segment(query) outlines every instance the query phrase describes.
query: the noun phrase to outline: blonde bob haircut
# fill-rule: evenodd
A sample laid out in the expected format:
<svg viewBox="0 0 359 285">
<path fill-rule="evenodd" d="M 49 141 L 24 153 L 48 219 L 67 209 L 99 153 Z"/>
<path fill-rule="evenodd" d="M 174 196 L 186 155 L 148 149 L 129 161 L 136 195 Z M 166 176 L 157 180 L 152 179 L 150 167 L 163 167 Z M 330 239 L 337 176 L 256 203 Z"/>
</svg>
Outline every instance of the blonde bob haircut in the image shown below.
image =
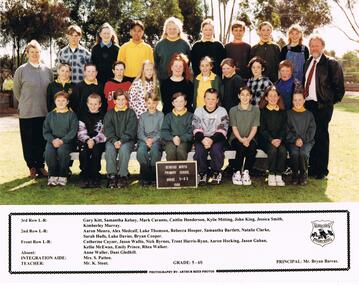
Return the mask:
<svg viewBox="0 0 359 285">
<path fill-rule="evenodd" d="M 180 37 L 182 39 L 187 40 L 187 36 L 186 35 L 183 31 L 183 24 L 181 20 L 177 18 L 172 16 L 172 17 L 167 18 L 164 23 L 162 37 L 162 39 L 166 39 L 168 37 L 167 32 L 167 28 L 169 24 L 173 24 L 177 27 L 178 31 L 178 37 Z"/>
<path fill-rule="evenodd" d="M 302 27 L 298 24 L 293 24 L 288 30 L 287 34 L 288 40 L 288 44 L 291 44 L 290 34 L 292 31 L 296 31 L 302 34 L 301 35 L 301 36 L 299 40 L 299 44 L 301 45 L 303 41 L 303 31 Z"/>
</svg>

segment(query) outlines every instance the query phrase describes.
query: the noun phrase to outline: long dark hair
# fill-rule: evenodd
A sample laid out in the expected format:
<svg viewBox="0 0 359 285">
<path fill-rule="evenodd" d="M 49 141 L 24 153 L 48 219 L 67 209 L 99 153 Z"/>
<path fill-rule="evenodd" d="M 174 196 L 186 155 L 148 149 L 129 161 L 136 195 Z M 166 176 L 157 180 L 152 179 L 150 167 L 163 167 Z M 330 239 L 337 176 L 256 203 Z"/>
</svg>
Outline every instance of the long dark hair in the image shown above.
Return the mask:
<svg viewBox="0 0 359 285">
<path fill-rule="evenodd" d="M 268 102 L 266 99 L 270 91 L 275 91 L 277 94 L 279 98 L 278 99 L 277 105 L 278 105 L 280 110 L 285 110 L 284 102 L 282 97 L 280 94 L 279 90 L 273 85 L 268 87 L 267 87 L 264 94 L 261 98 L 259 103 L 259 107 L 260 109 L 264 109 L 268 104 Z"/>
</svg>

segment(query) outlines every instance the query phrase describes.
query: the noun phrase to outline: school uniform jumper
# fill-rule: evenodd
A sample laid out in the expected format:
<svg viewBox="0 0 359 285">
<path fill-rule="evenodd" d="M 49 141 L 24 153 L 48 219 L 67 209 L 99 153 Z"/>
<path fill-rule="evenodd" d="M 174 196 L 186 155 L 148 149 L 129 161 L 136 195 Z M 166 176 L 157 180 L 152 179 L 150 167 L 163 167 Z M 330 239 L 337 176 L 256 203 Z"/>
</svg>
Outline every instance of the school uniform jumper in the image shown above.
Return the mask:
<svg viewBox="0 0 359 285">
<path fill-rule="evenodd" d="M 193 137 L 192 130 L 192 123 L 193 113 L 186 110 L 179 114 L 174 111 L 165 115 L 161 129 L 161 140 L 164 142 L 165 146 L 166 157 L 167 161 L 187 160 L 188 153 L 191 148 L 192 144 Z M 181 141 L 179 145 L 177 146 L 173 143 L 173 139 L 177 135 Z"/>
<path fill-rule="evenodd" d="M 67 110 L 67 112 L 61 113 L 55 109 L 48 114 L 44 122 L 43 129 L 43 138 L 47 141 L 44 155 L 45 159 L 48 169 L 49 176 L 62 177 L 67 177 L 70 163 L 70 153 L 73 148 L 73 144 L 76 137 L 77 132 L 79 123 L 75 113 L 71 110 Z M 61 139 L 64 142 L 59 148 L 55 148 L 52 143 L 52 141 L 57 138 Z"/>
</svg>

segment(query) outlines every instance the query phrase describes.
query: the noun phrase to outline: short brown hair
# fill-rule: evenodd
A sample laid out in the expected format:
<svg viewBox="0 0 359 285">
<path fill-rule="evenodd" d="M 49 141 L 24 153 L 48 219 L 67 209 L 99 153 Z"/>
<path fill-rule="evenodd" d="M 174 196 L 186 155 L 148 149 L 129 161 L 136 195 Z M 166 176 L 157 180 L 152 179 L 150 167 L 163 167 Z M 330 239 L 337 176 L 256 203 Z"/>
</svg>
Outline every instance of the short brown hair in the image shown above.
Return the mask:
<svg viewBox="0 0 359 285">
<path fill-rule="evenodd" d="M 125 70 L 126 67 L 125 62 L 121 61 L 117 61 L 115 62 L 114 62 L 112 66 L 112 70 L 115 70 L 115 67 L 118 65 L 123 65 Z"/>
<path fill-rule="evenodd" d="M 285 60 L 284 60 L 280 62 L 278 70 L 279 70 L 280 72 L 281 68 L 285 67 L 290 68 L 293 73 L 293 65 L 291 61 L 287 59 Z"/>
<path fill-rule="evenodd" d="M 207 94 L 216 94 L 216 97 L 219 98 L 218 91 L 217 89 L 213 88 L 209 88 L 205 91 L 204 98 L 205 98 Z"/>
<path fill-rule="evenodd" d="M 97 99 L 100 103 L 102 102 L 101 97 L 99 94 L 95 93 L 92 93 L 88 96 L 87 101 L 88 103 L 89 99 Z"/>
<path fill-rule="evenodd" d="M 55 100 L 59 97 L 63 97 L 68 100 L 69 100 L 69 96 L 71 96 L 65 91 L 64 90 L 57 92 L 54 96 L 54 100 Z"/>
<path fill-rule="evenodd" d="M 68 67 L 70 71 L 72 70 L 71 66 L 67 63 L 59 63 L 57 67 L 57 71 L 58 70 L 63 67 Z"/>
<path fill-rule="evenodd" d="M 172 102 L 178 98 L 179 97 L 183 97 L 186 102 L 187 100 L 187 95 L 185 93 L 179 92 L 177 92 L 172 95 L 171 102 Z"/>
<path fill-rule="evenodd" d="M 67 35 L 72 35 L 74 32 L 81 36 L 82 35 L 82 31 L 80 27 L 78 25 L 74 24 L 72 25 L 70 25 L 67 29 Z"/>
<path fill-rule="evenodd" d="M 147 92 L 149 93 L 145 94 L 144 98 L 145 102 L 146 102 L 151 99 L 152 100 L 158 102 L 160 100 L 156 93 L 154 92 Z"/>
<path fill-rule="evenodd" d="M 113 98 L 115 100 L 117 100 L 117 98 L 121 96 L 125 96 L 125 97 L 128 102 L 128 93 L 121 88 L 117 89 L 114 93 Z"/>
<path fill-rule="evenodd" d="M 226 64 L 232 67 L 236 67 L 235 62 L 232 58 L 226 58 L 224 59 L 223 59 L 220 65 L 222 67 Z"/>
<path fill-rule="evenodd" d="M 84 65 L 84 72 L 87 68 L 88 67 L 92 66 L 95 67 L 96 71 L 97 69 L 97 68 L 95 64 L 91 63 L 88 63 Z"/>
<path fill-rule="evenodd" d="M 245 30 L 246 26 L 244 22 L 242 21 L 236 20 L 236 22 L 235 20 L 231 26 L 231 28 L 232 32 L 235 28 L 243 28 L 241 29 Z"/>
</svg>

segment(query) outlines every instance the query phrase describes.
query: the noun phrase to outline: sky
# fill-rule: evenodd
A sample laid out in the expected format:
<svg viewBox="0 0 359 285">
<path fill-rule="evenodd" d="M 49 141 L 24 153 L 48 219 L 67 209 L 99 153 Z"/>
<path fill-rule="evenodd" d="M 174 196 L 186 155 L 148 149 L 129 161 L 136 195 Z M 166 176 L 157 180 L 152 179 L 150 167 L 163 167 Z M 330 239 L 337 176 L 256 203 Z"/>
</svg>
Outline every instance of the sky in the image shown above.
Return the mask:
<svg viewBox="0 0 359 285">
<path fill-rule="evenodd" d="M 359 50 L 359 44 L 349 40 L 338 29 L 330 25 L 323 28 L 320 28 L 315 31 L 322 35 L 326 41 L 326 50 L 335 50 L 337 56 L 342 56 L 345 52 L 353 50 Z M 329 0 L 331 2 L 333 21 L 334 22 L 345 30 L 350 32 L 349 25 L 344 17 L 344 16 L 336 4 Z M 254 30 L 249 37 L 248 33 L 245 34 L 244 40 L 251 43 L 253 45 L 258 42 L 258 37 Z M 50 55 L 48 51 L 44 51 L 42 57 L 45 64 L 50 65 Z M 4 48 L 0 48 L 0 55 L 7 54 L 11 54 L 11 46 Z M 359 15 L 359 4 L 359 0 L 355 8 L 355 14 Z M 217 31 L 219 29 L 219 24 L 215 22 Z M 275 41 L 280 37 L 275 34 Z M 304 44 L 308 44 L 306 40 L 304 40 Z M 359 22 L 359 16 L 356 17 Z M 230 15 L 230 11 L 226 14 Z M 217 6 L 215 3 L 215 9 Z M 230 4 L 228 8 L 230 10 Z M 251 41 L 248 39 L 251 38 Z"/>
</svg>

